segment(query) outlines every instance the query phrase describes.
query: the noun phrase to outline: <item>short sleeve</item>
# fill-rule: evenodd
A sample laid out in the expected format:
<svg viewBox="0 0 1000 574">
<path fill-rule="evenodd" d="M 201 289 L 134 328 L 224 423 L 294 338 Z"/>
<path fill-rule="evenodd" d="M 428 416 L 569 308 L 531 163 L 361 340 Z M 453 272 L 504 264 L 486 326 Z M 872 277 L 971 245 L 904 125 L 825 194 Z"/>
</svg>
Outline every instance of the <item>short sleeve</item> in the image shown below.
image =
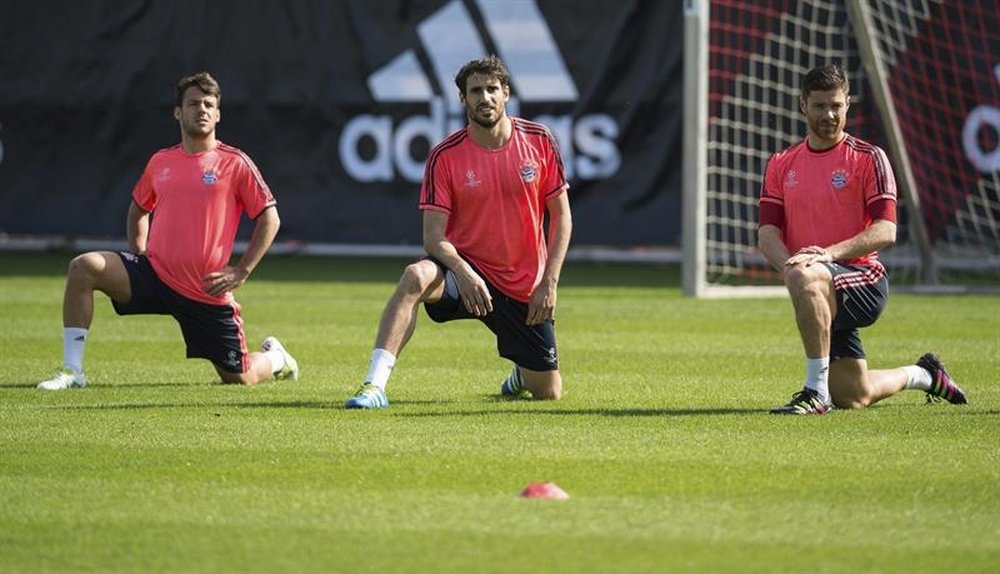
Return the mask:
<svg viewBox="0 0 1000 574">
<path fill-rule="evenodd" d="M 542 141 L 546 142 L 545 159 L 545 163 L 547 168 L 544 175 L 545 179 L 542 186 L 545 194 L 544 199 L 548 200 L 559 195 L 568 185 L 565 176 L 565 171 L 561 152 L 557 141 L 550 131 L 546 130 L 546 138 Z"/>
<path fill-rule="evenodd" d="M 871 205 L 877 201 L 888 200 L 897 203 L 897 189 L 894 174 L 885 152 L 881 148 L 875 147 L 875 152 L 868 156 L 871 160 L 866 173 L 864 194 L 866 205 Z"/>
<path fill-rule="evenodd" d="M 779 162 L 774 155 L 769 160 L 765 169 L 764 180 L 761 187 L 759 203 L 783 206 L 784 200 L 781 182 L 780 170 L 778 166 Z"/>
<path fill-rule="evenodd" d="M 147 164 L 140 178 L 132 191 L 132 199 L 138 206 L 147 212 L 152 212 L 157 205 L 158 199 L 154 184 L 153 185 L 154 156 Z"/>
<path fill-rule="evenodd" d="M 266 208 L 276 204 L 275 198 L 256 166 L 249 157 L 244 154 L 240 154 L 234 178 L 236 192 L 249 217 L 256 218 Z"/>
<path fill-rule="evenodd" d="M 419 203 L 419 208 L 439 211 L 450 214 L 453 206 L 452 201 L 453 195 L 451 181 L 447 167 L 447 160 L 439 153 L 432 153 L 425 166 L 425 171 L 421 187 Z"/>
</svg>

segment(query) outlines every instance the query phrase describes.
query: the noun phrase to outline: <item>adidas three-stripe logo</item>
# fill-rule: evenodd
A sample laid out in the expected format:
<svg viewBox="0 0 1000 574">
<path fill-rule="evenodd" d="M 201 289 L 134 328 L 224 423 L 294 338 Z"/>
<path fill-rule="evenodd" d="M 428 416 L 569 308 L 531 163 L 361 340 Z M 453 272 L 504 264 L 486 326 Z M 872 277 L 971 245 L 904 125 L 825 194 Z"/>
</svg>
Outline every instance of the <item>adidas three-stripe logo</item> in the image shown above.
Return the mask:
<svg viewBox="0 0 1000 574">
<path fill-rule="evenodd" d="M 418 44 L 402 52 L 365 78 L 375 104 L 369 113 L 360 113 L 348 119 L 338 137 L 338 156 L 347 176 L 361 184 L 402 180 L 420 183 L 426 158 L 418 151 L 424 141 L 432 147 L 466 124 L 466 116 L 453 77 L 464 64 L 494 52 L 503 60 L 511 74 L 512 96 L 507 104 L 507 113 L 546 124 L 560 144 L 567 179 L 595 180 L 611 177 L 618 171 L 622 160 L 617 143 L 619 128 L 616 118 L 598 109 L 582 113 L 575 107 L 581 96 L 559 51 L 549 27 L 534 0 L 450 0 L 416 25 Z M 520 104 L 524 103 L 546 109 L 543 115 L 528 117 L 521 113 Z M 427 113 L 411 111 L 414 103 L 427 103 Z M 392 108 L 400 103 L 410 104 L 404 113 Z"/>
</svg>

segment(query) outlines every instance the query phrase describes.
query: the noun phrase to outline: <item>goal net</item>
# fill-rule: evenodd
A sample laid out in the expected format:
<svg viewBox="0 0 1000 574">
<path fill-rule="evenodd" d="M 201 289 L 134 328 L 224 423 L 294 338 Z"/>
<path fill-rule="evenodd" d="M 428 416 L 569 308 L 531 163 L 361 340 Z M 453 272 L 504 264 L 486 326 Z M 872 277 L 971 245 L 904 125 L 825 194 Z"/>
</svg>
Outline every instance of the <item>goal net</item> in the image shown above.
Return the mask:
<svg viewBox="0 0 1000 574">
<path fill-rule="evenodd" d="M 896 285 L 934 286 L 948 290 L 1000 287 L 1000 5 L 994 0 L 945 1 L 941 0 L 766 0 L 748 3 L 738 0 L 687 0 L 685 113 L 695 112 L 685 129 L 685 293 L 692 296 L 733 295 L 757 292 L 745 286 L 780 285 L 780 279 L 757 251 L 757 202 L 766 162 L 772 153 L 801 141 L 806 130 L 798 109 L 800 78 L 813 66 L 836 62 L 848 71 L 852 92 L 847 131 L 884 148 L 892 161 L 900 191 L 898 243 L 880 254 Z"/>
</svg>

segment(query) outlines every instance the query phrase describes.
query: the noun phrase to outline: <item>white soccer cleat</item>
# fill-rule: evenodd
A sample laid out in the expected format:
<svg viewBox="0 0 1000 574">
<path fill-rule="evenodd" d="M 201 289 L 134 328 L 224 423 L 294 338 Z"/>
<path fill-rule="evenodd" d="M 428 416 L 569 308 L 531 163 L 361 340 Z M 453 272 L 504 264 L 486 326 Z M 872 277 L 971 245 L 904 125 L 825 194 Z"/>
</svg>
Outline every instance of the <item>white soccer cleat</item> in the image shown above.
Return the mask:
<svg viewBox="0 0 1000 574">
<path fill-rule="evenodd" d="M 280 380 L 297 380 L 299 375 L 299 368 L 297 362 L 283 346 L 277 338 L 270 336 L 263 340 L 260 347 L 262 352 L 277 350 L 284 356 L 285 364 L 282 369 L 274 373 L 275 379 Z"/>
<path fill-rule="evenodd" d="M 78 375 L 71 370 L 63 368 L 58 369 L 53 377 L 38 384 L 37 388 L 41 390 L 50 390 L 48 391 L 63 390 L 73 388 L 82 388 L 86 387 L 86 378 L 82 373 Z"/>
</svg>

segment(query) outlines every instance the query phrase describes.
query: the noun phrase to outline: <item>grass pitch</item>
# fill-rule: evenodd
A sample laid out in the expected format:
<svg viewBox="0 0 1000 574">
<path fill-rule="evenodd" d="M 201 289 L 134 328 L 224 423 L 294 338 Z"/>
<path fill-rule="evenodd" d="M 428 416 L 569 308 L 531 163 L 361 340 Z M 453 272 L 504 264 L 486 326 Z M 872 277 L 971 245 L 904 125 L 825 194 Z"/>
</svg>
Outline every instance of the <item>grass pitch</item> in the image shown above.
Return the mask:
<svg viewBox="0 0 1000 574">
<path fill-rule="evenodd" d="M 474 321 L 437 326 L 423 317 L 388 386 L 391 408 L 375 412 L 343 411 L 342 404 L 364 375 L 378 316 L 401 271 L 401 262 L 269 257 L 239 295 L 252 342 L 274 333 L 284 342 L 303 368 L 301 381 L 244 388 L 218 386 L 208 362 L 186 360 L 178 328 L 166 317 L 117 317 L 100 296 L 86 359 L 90 388 L 49 394 L 33 388 L 61 362 L 60 308 L 66 255 L 0 254 L 0 350 L 0 569 L 7 572 L 59 571 L 452 572 L 996 572 L 1000 559 L 1000 298 L 893 295 L 884 317 L 863 335 L 873 368 L 910 364 L 926 350 L 938 350 L 970 397 L 971 405 L 924 404 L 924 393 L 909 392 L 866 410 L 800 418 L 767 415 L 800 386 L 803 363 L 789 304 L 784 299 L 699 301 L 680 298 L 675 268 L 569 264 L 559 294 L 558 332 L 566 395 L 559 403 L 505 402 L 495 396 L 510 366 L 497 357 L 490 333 Z M 528 482 L 553 480 L 572 496 L 568 501 L 525 500 L 517 494 Z"/>
</svg>

